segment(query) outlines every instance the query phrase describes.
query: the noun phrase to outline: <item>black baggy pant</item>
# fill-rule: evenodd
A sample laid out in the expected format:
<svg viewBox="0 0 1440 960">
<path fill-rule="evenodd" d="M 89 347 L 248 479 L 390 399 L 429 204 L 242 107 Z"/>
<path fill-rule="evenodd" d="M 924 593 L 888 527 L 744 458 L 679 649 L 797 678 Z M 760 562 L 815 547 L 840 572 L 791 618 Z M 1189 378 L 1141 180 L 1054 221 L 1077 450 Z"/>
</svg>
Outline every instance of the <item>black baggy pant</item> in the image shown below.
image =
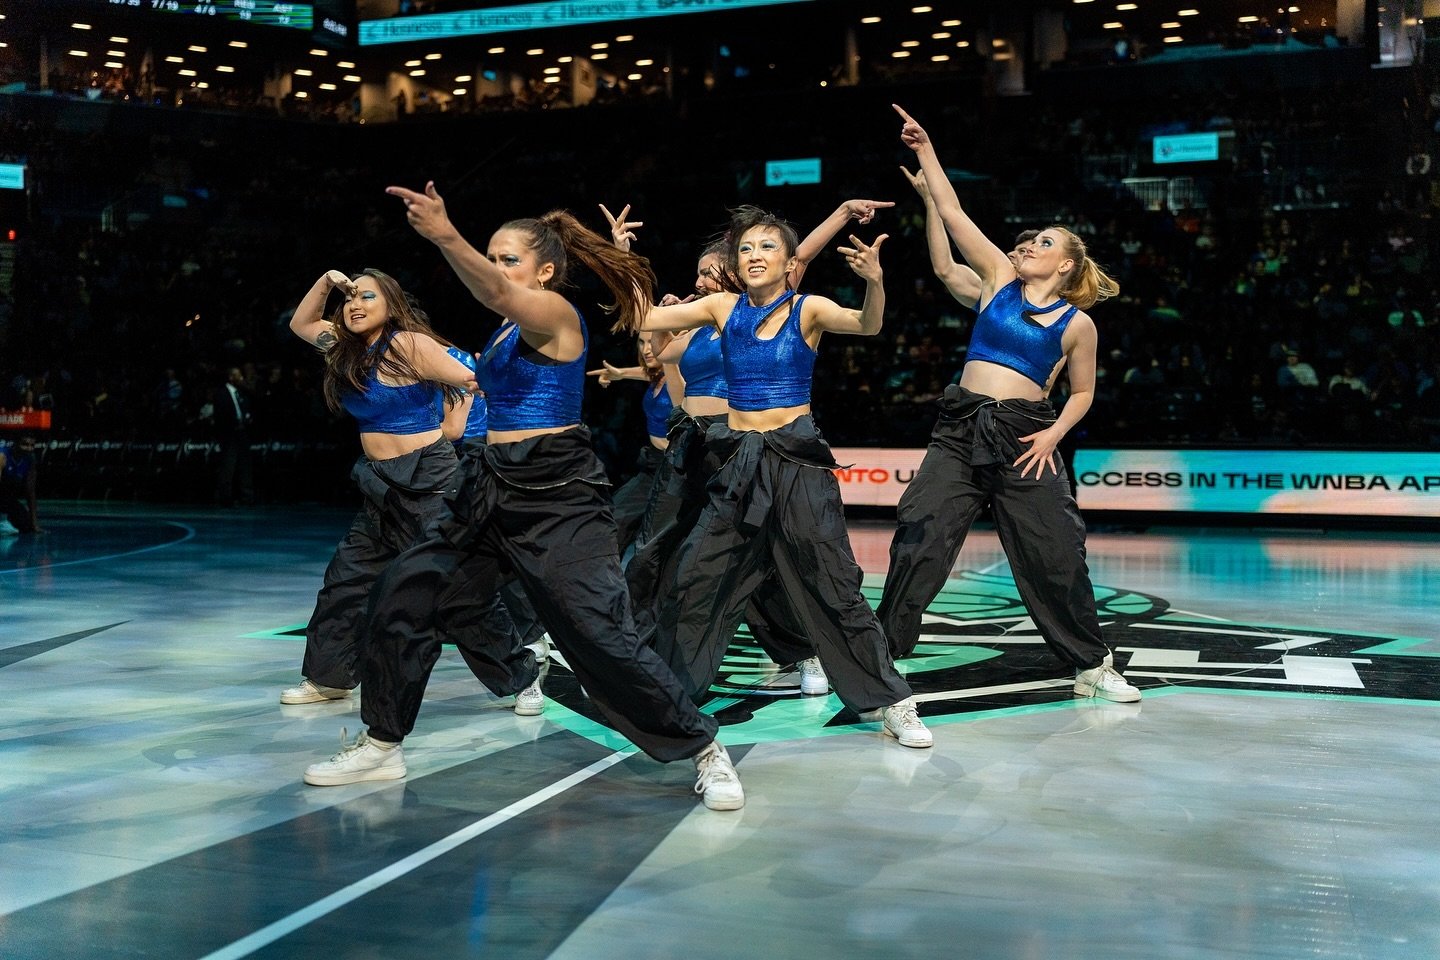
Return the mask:
<svg viewBox="0 0 1440 960">
<path fill-rule="evenodd" d="M 505 578 L 518 577 L 549 634 L 597 708 L 620 731 L 655 760 L 670 761 L 696 755 L 714 739 L 718 723 L 695 708 L 662 660 L 636 637 L 615 547 L 615 530 L 603 468 L 592 452 L 587 429 L 579 427 L 521 442 L 489 445 L 481 457 L 466 460 L 461 488 L 435 536 L 403 553 L 385 572 L 373 591 L 367 619 L 362 716 L 376 739 L 398 741 L 412 730 L 438 649 L 435 627 L 446 610 L 473 594 L 493 594 Z"/>
<path fill-rule="evenodd" d="M 312 615 L 306 629 L 306 647 L 301 673 L 316 684 L 351 689 L 359 683 L 358 665 L 362 619 L 371 589 L 386 566 L 408 548 L 430 536 L 448 512 L 444 498 L 452 492 L 458 467 L 452 446 L 444 439 L 401 457 L 378 461 L 360 458 L 350 474 L 363 494 L 362 506 L 327 567 Z M 499 695 L 508 683 L 506 675 L 495 671 L 492 651 L 501 637 L 520 645 L 506 610 L 494 592 L 456 610 L 443 627 L 447 640 L 456 644 L 467 664 L 481 682 Z"/>
<path fill-rule="evenodd" d="M 636 473 L 614 492 L 612 504 L 617 536 L 617 551 L 622 555 L 641 532 L 653 486 L 665 462 L 665 452 L 649 443 L 647 438 L 647 443 L 637 456 Z"/>
<path fill-rule="evenodd" d="M 668 493 L 674 511 L 655 526 L 624 569 L 637 628 L 641 636 L 652 640 L 662 605 L 674 606 L 678 600 L 674 588 L 680 549 L 697 524 L 709 500 L 708 483 L 723 463 L 717 448 L 706 445 L 706 434 L 711 424 L 724 424 L 724 416 L 689 417 L 682 412 L 673 417 L 667 461 L 670 467 Z M 761 583 L 745 607 L 744 617 L 758 646 L 777 664 L 790 664 L 815 656 L 815 650 L 785 596 L 777 578 L 772 574 Z"/>
<path fill-rule="evenodd" d="M 1055 411 L 1048 401 L 995 400 L 952 385 L 947 391 L 924 461 L 899 502 L 897 529 L 890 549 L 891 561 L 878 614 L 896 658 L 910 655 L 918 641 L 923 613 L 945 585 L 973 521 L 984 504 L 989 501 L 999 539 L 1010 564 L 1020 598 L 1048 646 L 1062 661 L 1080 671 L 1098 666 L 1109 652 L 1102 639 L 1085 556 L 1085 530 L 1062 463 L 1059 474 L 1023 477 L 1013 463 L 1024 451 L 1018 439 L 1055 422 Z"/>
<path fill-rule="evenodd" d="M 710 482 L 710 499 L 693 531 L 681 547 L 676 580 L 677 604 L 662 608 L 655 643 L 692 697 L 703 697 L 716 676 L 749 598 L 773 571 L 828 672 L 832 688 L 846 706 L 859 713 L 894 704 L 911 696 L 911 690 L 895 669 L 883 632 L 861 591 L 862 575 L 850 545 L 832 455 L 808 414 L 777 430 L 737 432 L 719 424 L 711 425 L 705 441 L 724 457 L 724 464 Z"/>
</svg>

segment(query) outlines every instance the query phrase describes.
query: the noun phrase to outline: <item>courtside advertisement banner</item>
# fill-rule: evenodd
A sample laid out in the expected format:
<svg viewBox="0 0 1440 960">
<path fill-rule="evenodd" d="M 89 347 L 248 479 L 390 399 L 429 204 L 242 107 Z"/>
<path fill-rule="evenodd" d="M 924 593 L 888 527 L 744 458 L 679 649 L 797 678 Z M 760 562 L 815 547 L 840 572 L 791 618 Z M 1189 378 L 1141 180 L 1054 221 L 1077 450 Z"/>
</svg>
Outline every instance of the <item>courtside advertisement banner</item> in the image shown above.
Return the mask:
<svg viewBox="0 0 1440 960">
<path fill-rule="evenodd" d="M 1440 518 L 1440 452 L 1252 450 L 1122 450 L 1082 449 L 1075 453 L 1074 476 L 1080 508 L 1093 511 L 1188 512 Z M 841 468 L 834 471 L 846 505 L 895 507 L 926 454 L 923 448 L 836 448 L 832 451 Z"/>
<path fill-rule="evenodd" d="M 844 504 L 852 506 L 897 506 L 901 496 L 918 469 L 926 452 L 924 448 L 851 448 L 835 447 L 831 452 L 842 468 L 835 470 Z"/>
<path fill-rule="evenodd" d="M 1082 449 L 1075 453 L 1074 470 L 1079 507 L 1086 510 L 1196 512 L 1440 518 L 1440 453 L 1426 452 L 1264 450 L 1122 450 Z"/>
</svg>

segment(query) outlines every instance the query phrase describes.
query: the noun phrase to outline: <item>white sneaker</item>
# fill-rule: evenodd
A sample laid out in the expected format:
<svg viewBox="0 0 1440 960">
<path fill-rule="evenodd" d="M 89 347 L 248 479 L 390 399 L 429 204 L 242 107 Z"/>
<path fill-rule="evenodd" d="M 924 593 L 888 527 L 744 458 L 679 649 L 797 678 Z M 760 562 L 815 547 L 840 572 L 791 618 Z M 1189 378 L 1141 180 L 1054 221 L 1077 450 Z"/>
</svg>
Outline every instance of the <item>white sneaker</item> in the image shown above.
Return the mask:
<svg viewBox="0 0 1440 960">
<path fill-rule="evenodd" d="M 913 698 L 907 699 L 885 708 L 883 712 L 883 730 L 885 734 L 894 737 L 904 746 L 916 748 L 928 748 L 933 746 L 933 736 L 918 715 L 916 704 Z"/>
<path fill-rule="evenodd" d="M 821 662 L 818 657 L 813 657 L 800 662 L 800 688 L 802 695 L 824 695 L 830 692 L 828 677 Z"/>
<path fill-rule="evenodd" d="M 515 695 L 514 715 L 529 717 L 542 715 L 544 709 L 545 699 L 540 684 L 538 676 L 534 683 Z"/>
<path fill-rule="evenodd" d="M 736 771 L 723 745 L 718 740 L 713 742 L 694 758 L 697 774 L 694 792 L 701 796 L 706 807 L 713 810 L 735 810 L 744 807 L 744 792 Z"/>
<path fill-rule="evenodd" d="M 1073 689 L 1074 695 L 1079 697 L 1098 698 L 1121 703 L 1132 703 L 1141 700 L 1141 692 L 1113 668 L 1113 659 L 1111 655 L 1107 655 L 1101 665 L 1087 670 L 1077 672 Z"/>
<path fill-rule="evenodd" d="M 347 688 L 335 688 L 317 684 L 308 679 L 304 679 L 299 685 L 282 690 L 279 701 L 283 704 L 302 704 L 345 699 L 350 697 L 352 691 Z"/>
<path fill-rule="evenodd" d="M 385 744 L 370 739 L 367 732 L 361 732 L 353 743 L 345 743 L 346 732 L 342 730 L 340 751 L 327 761 L 307 766 L 303 777 L 304 782 L 311 785 L 328 786 L 370 781 L 403 779 L 407 773 L 403 752 L 399 744 Z"/>
<path fill-rule="evenodd" d="M 543 634 L 540 638 L 533 643 L 525 645 L 534 653 L 537 660 L 542 664 L 548 660 L 550 647 L 548 634 Z"/>
</svg>

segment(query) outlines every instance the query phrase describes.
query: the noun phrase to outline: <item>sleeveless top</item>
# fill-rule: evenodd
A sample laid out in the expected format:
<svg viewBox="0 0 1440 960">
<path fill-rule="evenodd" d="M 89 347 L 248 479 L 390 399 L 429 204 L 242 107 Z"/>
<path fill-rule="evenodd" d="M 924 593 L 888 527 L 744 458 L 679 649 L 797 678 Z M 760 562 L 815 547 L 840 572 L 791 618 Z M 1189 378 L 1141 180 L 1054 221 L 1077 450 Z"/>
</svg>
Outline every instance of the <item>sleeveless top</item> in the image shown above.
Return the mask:
<svg viewBox="0 0 1440 960">
<path fill-rule="evenodd" d="M 642 405 L 647 425 L 648 436 L 662 439 L 668 436 L 667 421 L 674 406 L 668 389 L 663 381 L 646 383 L 642 401 Z M 655 392 L 657 385 L 659 390 Z"/>
<path fill-rule="evenodd" d="M 429 382 L 418 382 L 402 386 L 390 386 L 378 381 L 378 370 L 372 369 L 368 376 L 365 391 L 347 390 L 341 397 L 342 406 L 357 420 L 361 433 L 383 433 L 399 435 L 412 435 L 441 428 L 443 392 Z M 385 340 L 383 349 L 388 349 L 389 341 Z"/>
<path fill-rule="evenodd" d="M 687 397 L 713 397 L 723 399 L 728 398 L 728 383 L 725 377 L 724 358 L 722 348 L 722 335 L 707 326 L 692 333 L 678 366 L 685 383 L 685 393 Z"/>
<path fill-rule="evenodd" d="M 740 295 L 722 331 L 724 362 L 731 409 L 755 411 L 809 404 L 816 353 L 805 341 L 800 331 L 800 315 L 805 296 L 795 296 L 794 290 L 787 290 L 768 305 L 752 306 L 746 293 Z M 762 321 L 792 297 L 796 298 L 778 332 L 770 339 L 760 339 L 755 333 Z"/>
<path fill-rule="evenodd" d="M 1026 315 L 1036 310 L 1024 302 L 1022 281 L 1018 278 L 998 291 L 977 317 L 966 359 L 987 361 L 1013 369 L 1043 387 L 1063 355 L 1062 340 L 1064 332 L 1077 310 L 1073 305 L 1057 320 L 1048 326 L 1041 325 Z"/>
<path fill-rule="evenodd" d="M 473 401 L 461 439 L 484 438 L 487 433 L 487 401 L 483 395 L 473 395 Z M 447 347 L 447 353 L 465 366 L 474 374 L 478 374 L 478 363 L 472 354 L 458 347 Z M 443 416 L 443 397 L 441 399 Z"/>
<path fill-rule="evenodd" d="M 585 360 L 588 349 L 588 330 L 577 308 L 583 340 L 582 353 L 575 359 L 567 363 L 543 364 L 529 358 L 521 343 L 521 332 L 513 322 L 505 321 L 487 343 L 480 363 L 478 381 L 487 399 L 489 429 L 494 432 L 572 426 L 580 423 Z"/>
</svg>

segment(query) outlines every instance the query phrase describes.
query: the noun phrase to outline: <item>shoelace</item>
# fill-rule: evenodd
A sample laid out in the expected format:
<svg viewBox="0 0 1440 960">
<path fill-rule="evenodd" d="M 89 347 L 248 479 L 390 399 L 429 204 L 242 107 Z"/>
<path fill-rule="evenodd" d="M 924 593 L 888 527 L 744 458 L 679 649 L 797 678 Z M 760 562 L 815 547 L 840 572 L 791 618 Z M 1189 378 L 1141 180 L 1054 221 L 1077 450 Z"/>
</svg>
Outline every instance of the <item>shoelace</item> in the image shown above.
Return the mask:
<svg viewBox="0 0 1440 960">
<path fill-rule="evenodd" d="M 332 762 L 342 760 L 365 746 L 366 739 L 364 733 L 358 735 L 354 742 L 347 742 L 348 734 L 348 728 L 342 727 L 342 731 L 340 736 L 341 744 L 341 750 L 331 758 Z"/>
<path fill-rule="evenodd" d="M 901 727 L 905 729 L 912 729 L 922 726 L 917 709 L 912 705 L 907 705 L 902 708 L 893 712 L 898 718 L 898 722 Z"/>
<path fill-rule="evenodd" d="M 735 778 L 730 764 L 721 762 L 723 756 L 717 751 L 702 759 L 697 767 L 697 778 L 694 788 L 696 794 L 704 794 L 705 790 L 712 781 L 728 781 Z"/>
</svg>

